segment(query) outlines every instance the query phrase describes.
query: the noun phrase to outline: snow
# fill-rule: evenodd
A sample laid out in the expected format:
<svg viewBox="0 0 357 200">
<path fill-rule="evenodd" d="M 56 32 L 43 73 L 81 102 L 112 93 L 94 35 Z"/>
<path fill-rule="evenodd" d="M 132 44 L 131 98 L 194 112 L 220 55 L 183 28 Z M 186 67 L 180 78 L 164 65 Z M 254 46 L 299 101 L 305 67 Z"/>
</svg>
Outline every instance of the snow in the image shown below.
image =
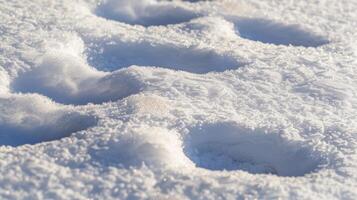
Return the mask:
<svg viewBox="0 0 357 200">
<path fill-rule="evenodd" d="M 107 73 L 99 71 L 88 65 L 83 57 L 84 49 L 83 43 L 78 37 L 73 37 L 74 42 L 70 41 L 68 47 L 61 49 L 60 48 L 48 49 L 46 54 L 39 58 L 39 62 L 35 66 L 33 70 L 20 74 L 18 78 L 13 82 L 12 87 L 16 92 L 31 93 L 37 93 L 45 95 L 61 103 L 70 104 L 75 104 L 100 103 L 119 99 L 136 93 L 140 91 L 140 82 L 135 80 L 135 76 L 122 71 L 118 71 L 111 73 Z M 54 45 L 57 46 L 66 46 L 64 45 Z"/>
<path fill-rule="evenodd" d="M 257 19 L 245 18 L 238 18 L 235 22 L 237 29 L 239 33 L 240 37 L 248 39 L 255 41 L 259 41 L 265 43 L 280 45 L 288 45 L 310 47 L 317 47 L 328 43 L 328 40 L 321 36 L 313 34 L 311 31 L 308 31 L 298 25 L 287 25 L 283 23 L 274 22 L 269 20 L 256 18 Z"/>
<path fill-rule="evenodd" d="M 193 160 L 196 160 L 197 166 L 213 170 L 243 170 L 252 173 L 262 173 L 275 174 L 281 176 L 301 176 L 318 170 L 319 166 L 325 162 L 322 152 L 314 152 L 311 147 L 305 147 L 303 143 L 287 141 L 279 137 L 279 135 L 272 133 L 268 134 L 258 130 L 251 130 L 240 127 L 233 123 L 224 122 L 226 123 L 218 123 L 201 125 L 192 129 L 187 139 L 187 144 L 186 148 Z"/>
<path fill-rule="evenodd" d="M 124 68 L 134 65 L 147 66 L 152 66 L 177 70 L 186 71 L 193 73 L 207 73 L 213 71 L 224 71 L 228 69 L 235 69 L 244 64 L 238 61 L 229 55 L 220 55 L 210 49 L 204 48 L 199 48 L 194 46 L 190 47 L 185 47 L 173 45 L 158 44 L 140 41 L 122 41 L 115 36 L 110 39 L 110 42 L 103 42 L 103 38 L 95 39 L 99 41 L 89 41 L 91 49 L 88 53 L 89 55 L 89 63 L 97 68 L 101 70 L 108 71 Z"/>
<path fill-rule="evenodd" d="M 169 1 L 145 0 L 64 0 L 60 1 L 40 0 L 24 1 L 18 0 L 0 1 L 0 199 L 357 199 L 357 174 L 357 48 L 355 28 L 357 24 L 357 2 L 352 0 L 308 1 L 275 0 Z"/>
<path fill-rule="evenodd" d="M 106 0 L 101 2 L 96 11 L 97 14 L 108 19 L 120 21 L 130 24 L 137 24 L 145 26 L 164 25 L 180 23 L 185 22 L 197 17 L 198 13 L 197 15 L 193 10 L 186 9 L 178 3 L 174 4 L 167 2 L 161 2 L 154 0 L 123 1 L 113 0 Z"/>
<path fill-rule="evenodd" d="M 96 124 L 96 119 L 92 116 L 81 115 L 80 113 L 71 111 L 58 105 L 53 102 L 38 95 L 30 95 L 18 96 L 16 95 L 9 98 L 3 98 L 0 100 L 1 104 L 0 108 L 1 112 L 0 116 L 1 122 L 1 140 L 0 145 L 6 145 L 17 146 L 25 144 L 33 144 L 45 141 L 56 140 L 70 135 L 70 133 L 87 129 L 87 128 Z"/>
</svg>

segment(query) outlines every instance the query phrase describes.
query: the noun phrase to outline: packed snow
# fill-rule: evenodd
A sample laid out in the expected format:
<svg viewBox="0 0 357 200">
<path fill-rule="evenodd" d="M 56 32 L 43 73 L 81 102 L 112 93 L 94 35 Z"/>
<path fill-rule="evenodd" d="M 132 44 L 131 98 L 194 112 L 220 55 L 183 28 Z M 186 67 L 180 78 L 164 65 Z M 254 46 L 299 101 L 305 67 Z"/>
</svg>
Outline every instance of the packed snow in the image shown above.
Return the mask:
<svg viewBox="0 0 357 200">
<path fill-rule="evenodd" d="M 357 2 L 353 0 L 306 1 L 290 0 L 222 0 L 218 1 L 178 0 L 57 0 L 0 0 L 0 199 L 352 199 L 357 199 L 357 15 Z"/>
</svg>

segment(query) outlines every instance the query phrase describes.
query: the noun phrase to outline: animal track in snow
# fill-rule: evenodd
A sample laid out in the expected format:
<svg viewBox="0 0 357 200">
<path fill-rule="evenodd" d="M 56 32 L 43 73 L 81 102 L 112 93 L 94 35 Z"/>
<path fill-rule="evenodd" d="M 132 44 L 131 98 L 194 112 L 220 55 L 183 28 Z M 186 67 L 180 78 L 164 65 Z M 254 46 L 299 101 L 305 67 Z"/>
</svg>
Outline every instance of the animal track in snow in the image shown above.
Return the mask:
<svg viewBox="0 0 357 200">
<path fill-rule="evenodd" d="M 267 19 L 255 18 L 248 18 L 240 17 L 236 18 L 230 20 L 234 22 L 238 33 L 239 32 L 240 37 L 247 39 L 264 43 L 279 45 L 288 45 L 308 47 L 317 47 L 329 43 L 329 41 L 324 37 L 311 32 L 298 25 L 293 25 L 285 24 L 273 21 Z"/>
<path fill-rule="evenodd" d="M 177 6 L 178 3 L 174 5 L 173 3 L 168 2 L 153 0 L 132 0 L 128 1 L 108 0 L 104 0 L 98 7 L 95 11 L 96 14 L 107 19 L 118 21 L 134 25 L 135 24 L 145 26 L 155 26 L 162 25 L 175 24 L 184 22 L 188 21 L 199 16 L 196 13 L 180 4 L 182 6 Z"/>
<path fill-rule="evenodd" d="M 199 167 L 211 170 L 243 170 L 253 174 L 274 174 L 280 176 L 301 176 L 317 170 L 322 161 L 321 155 L 310 148 L 299 143 L 289 142 L 281 138 L 277 135 L 271 134 L 267 134 L 261 131 L 243 128 L 233 123 L 226 122 L 224 123 L 206 124 L 192 129 L 186 139 L 185 144 L 185 151 L 188 157 Z"/>
<path fill-rule="evenodd" d="M 70 136 L 70 134 L 79 131 L 84 130 L 97 124 L 96 119 L 92 116 L 80 114 L 80 113 L 64 108 L 45 98 L 43 96 L 31 94 L 32 95 L 13 95 L 7 98 L 0 98 L 0 145 L 18 146 L 26 144 L 34 144 L 42 142 L 55 140 Z"/>
<path fill-rule="evenodd" d="M 229 55 L 219 54 L 212 50 L 193 47 L 188 48 L 165 44 L 154 44 L 147 42 L 124 42 L 114 38 L 109 42 L 93 42 L 94 45 L 89 47 L 88 57 L 89 57 L 88 61 L 92 66 L 96 66 L 99 70 L 110 71 L 131 66 L 131 65 L 146 66 L 153 66 L 201 74 L 211 72 L 220 72 L 231 69 L 237 69 L 244 64 L 239 62 L 234 57 Z"/>
</svg>

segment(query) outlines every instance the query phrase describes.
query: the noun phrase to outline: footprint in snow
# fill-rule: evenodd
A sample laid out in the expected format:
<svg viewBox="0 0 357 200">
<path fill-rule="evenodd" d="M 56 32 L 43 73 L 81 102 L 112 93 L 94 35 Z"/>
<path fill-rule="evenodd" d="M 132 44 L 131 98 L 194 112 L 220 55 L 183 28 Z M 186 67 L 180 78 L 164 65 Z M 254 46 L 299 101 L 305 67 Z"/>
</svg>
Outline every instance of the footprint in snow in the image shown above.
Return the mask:
<svg viewBox="0 0 357 200">
<path fill-rule="evenodd" d="M 235 17 L 231 17 L 230 20 L 235 24 L 236 30 L 240 37 L 254 41 L 270 44 L 278 45 L 310 47 L 318 47 L 329 43 L 329 41 L 324 37 L 304 28 L 297 24 L 287 24 L 274 21 L 266 19 L 258 18 Z"/>
<path fill-rule="evenodd" d="M 131 65 L 144 66 L 152 66 L 201 74 L 211 72 L 219 72 L 240 67 L 243 64 L 238 62 L 232 56 L 228 55 L 219 54 L 212 50 L 195 48 L 186 48 L 172 45 L 158 44 L 153 44 L 145 41 L 135 42 L 130 42 L 122 41 L 118 38 L 112 38 L 111 42 L 106 42 L 103 38 L 95 39 L 85 42 L 92 45 L 85 48 L 85 44 L 82 39 L 76 36 L 71 36 L 65 45 L 58 44 L 67 48 L 59 49 L 49 49 L 47 53 L 37 60 L 35 66 L 30 70 L 20 74 L 10 85 L 13 92 L 30 93 L 38 93 L 47 96 L 57 102 L 65 104 L 82 105 L 90 103 L 98 104 L 106 102 L 118 100 L 140 92 L 144 87 L 140 77 L 140 73 Z"/>
<path fill-rule="evenodd" d="M 296 177 L 315 172 L 319 169 L 319 165 L 323 162 L 320 152 L 315 151 L 310 147 L 301 143 L 295 142 L 290 142 L 276 134 L 266 133 L 260 130 L 252 130 L 241 127 L 232 122 L 219 122 L 215 123 L 202 125 L 192 128 L 186 138 L 184 143 L 186 155 L 195 163 L 197 167 L 212 170 L 225 170 L 229 171 L 236 170 L 242 170 L 254 174 L 272 174 L 280 176 L 289 176 Z"/>
<path fill-rule="evenodd" d="M 185 22 L 198 17 L 198 14 L 192 10 L 188 8 L 183 4 L 177 1 L 175 5 L 170 2 L 151 0 L 133 0 L 127 1 L 109 0 L 105 0 L 99 5 L 95 11 L 96 14 L 107 19 L 112 20 L 118 21 L 133 25 L 141 25 L 146 27 L 150 26 L 154 26 L 174 24 Z"/>
</svg>

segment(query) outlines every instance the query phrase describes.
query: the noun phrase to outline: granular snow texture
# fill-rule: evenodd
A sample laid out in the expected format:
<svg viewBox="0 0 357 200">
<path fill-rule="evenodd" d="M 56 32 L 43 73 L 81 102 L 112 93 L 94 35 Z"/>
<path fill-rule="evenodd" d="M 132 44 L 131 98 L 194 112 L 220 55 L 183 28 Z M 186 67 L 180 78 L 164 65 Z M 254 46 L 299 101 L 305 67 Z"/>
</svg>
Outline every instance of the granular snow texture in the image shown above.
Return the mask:
<svg viewBox="0 0 357 200">
<path fill-rule="evenodd" d="M 0 199 L 223 199 L 357 199 L 357 0 L 221 0 L 217 1 L 101 0 L 0 0 Z"/>
</svg>

